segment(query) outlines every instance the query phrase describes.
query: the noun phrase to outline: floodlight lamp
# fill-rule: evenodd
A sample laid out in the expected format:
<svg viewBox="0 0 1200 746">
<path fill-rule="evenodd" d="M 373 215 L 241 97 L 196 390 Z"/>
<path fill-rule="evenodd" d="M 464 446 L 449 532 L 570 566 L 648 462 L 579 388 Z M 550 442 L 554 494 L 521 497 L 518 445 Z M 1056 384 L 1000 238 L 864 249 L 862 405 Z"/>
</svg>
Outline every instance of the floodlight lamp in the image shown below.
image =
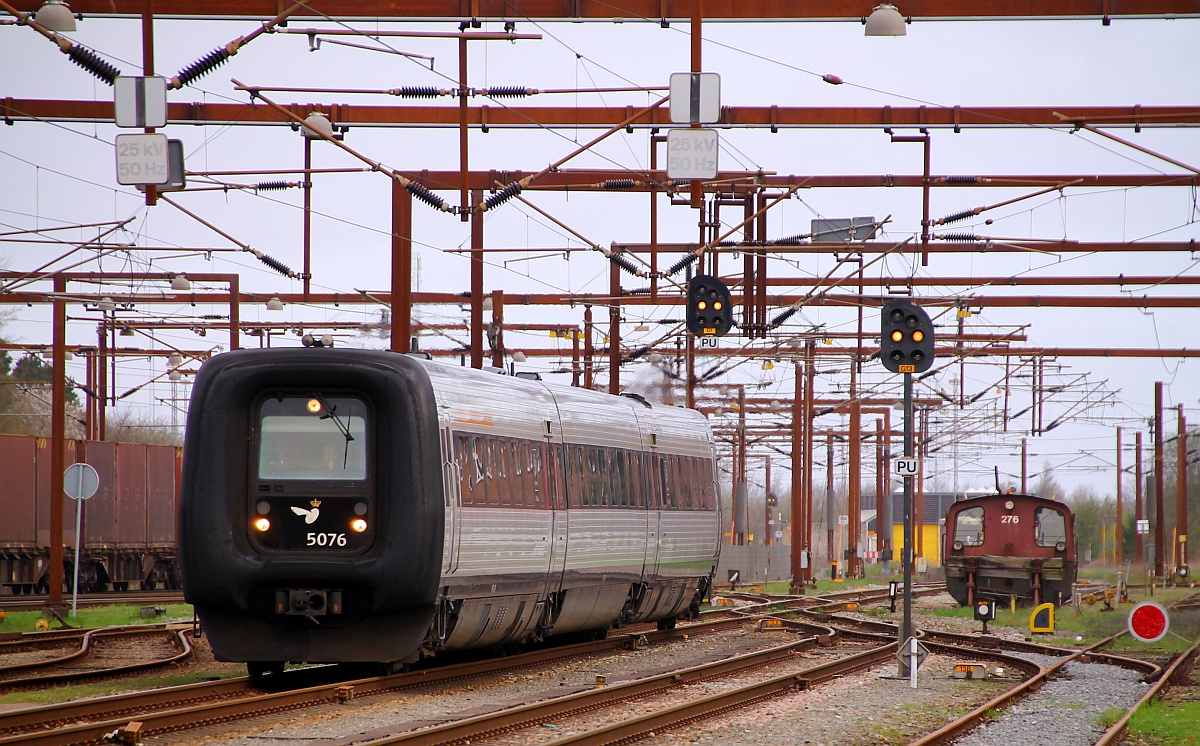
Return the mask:
<svg viewBox="0 0 1200 746">
<path fill-rule="evenodd" d="M 171 289 L 178 291 L 186 291 L 191 290 L 191 284 L 184 274 L 172 276 L 171 283 Z"/>
<path fill-rule="evenodd" d="M 309 139 L 333 138 L 335 134 L 333 127 L 329 119 L 323 114 L 319 112 L 312 112 L 306 118 L 302 130 L 303 136 Z"/>
<path fill-rule="evenodd" d="M 283 303 L 276 295 L 267 302 L 266 307 L 270 311 L 282 311 L 284 307 Z"/>
<path fill-rule="evenodd" d="M 34 21 L 48 30 L 56 32 L 72 32 L 76 30 L 76 20 L 67 4 L 61 0 L 47 0 L 33 16 Z"/>
<path fill-rule="evenodd" d="M 120 336 L 127 337 L 131 337 L 136 335 L 132 327 L 122 327 L 120 331 Z"/>
<path fill-rule="evenodd" d="M 870 16 L 865 19 L 865 36 L 906 36 L 906 30 L 905 19 L 894 5 L 887 3 L 882 3 L 874 8 Z"/>
</svg>

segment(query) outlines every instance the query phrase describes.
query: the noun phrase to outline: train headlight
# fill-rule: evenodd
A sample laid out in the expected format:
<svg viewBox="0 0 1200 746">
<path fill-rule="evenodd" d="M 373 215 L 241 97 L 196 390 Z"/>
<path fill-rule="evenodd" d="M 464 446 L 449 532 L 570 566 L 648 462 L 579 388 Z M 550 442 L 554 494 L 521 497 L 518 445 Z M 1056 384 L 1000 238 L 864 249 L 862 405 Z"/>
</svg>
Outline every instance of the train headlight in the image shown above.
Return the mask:
<svg viewBox="0 0 1200 746">
<path fill-rule="evenodd" d="M 1177 575 L 1181 578 L 1186 578 L 1189 574 L 1189 568 L 1185 565 L 1181 565 L 1177 570 Z"/>
<path fill-rule="evenodd" d="M 1056 551 L 1062 552 L 1066 550 L 1066 545 L 1064 541 L 1060 541 L 1055 544 Z"/>
<path fill-rule="evenodd" d="M 322 409 L 322 405 L 319 399 L 313 398 L 307 401 L 307 409 L 310 413 L 315 414 L 319 413 Z"/>
<path fill-rule="evenodd" d="M 1005 506 L 1006 510 L 1011 510 L 1013 509 L 1015 505 L 1014 501 L 1010 500 L 1009 500 L 1005 502 Z"/>
<path fill-rule="evenodd" d="M 955 551 L 961 551 L 964 547 L 963 542 L 959 541 L 955 541 L 952 546 Z"/>
<path fill-rule="evenodd" d="M 265 517 L 260 517 L 254 520 L 253 525 L 256 530 L 260 532 L 265 532 L 269 530 L 271 525 L 270 520 Z"/>
<path fill-rule="evenodd" d="M 352 530 L 358 533 L 362 533 L 366 531 L 368 527 L 367 520 L 360 518 L 356 518 L 351 521 L 350 526 Z"/>
</svg>

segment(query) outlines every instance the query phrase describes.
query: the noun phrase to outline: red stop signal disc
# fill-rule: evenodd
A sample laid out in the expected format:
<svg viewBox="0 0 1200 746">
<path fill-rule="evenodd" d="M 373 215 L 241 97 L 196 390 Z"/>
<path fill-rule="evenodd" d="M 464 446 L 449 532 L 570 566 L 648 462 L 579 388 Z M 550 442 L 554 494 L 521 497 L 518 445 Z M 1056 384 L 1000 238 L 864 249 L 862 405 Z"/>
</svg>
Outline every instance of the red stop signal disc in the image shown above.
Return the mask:
<svg viewBox="0 0 1200 746">
<path fill-rule="evenodd" d="M 1166 610 L 1156 602 L 1143 602 L 1136 605 L 1131 611 L 1128 618 L 1128 629 L 1131 635 L 1142 642 L 1155 642 L 1163 638 L 1169 630 L 1169 621 Z"/>
</svg>

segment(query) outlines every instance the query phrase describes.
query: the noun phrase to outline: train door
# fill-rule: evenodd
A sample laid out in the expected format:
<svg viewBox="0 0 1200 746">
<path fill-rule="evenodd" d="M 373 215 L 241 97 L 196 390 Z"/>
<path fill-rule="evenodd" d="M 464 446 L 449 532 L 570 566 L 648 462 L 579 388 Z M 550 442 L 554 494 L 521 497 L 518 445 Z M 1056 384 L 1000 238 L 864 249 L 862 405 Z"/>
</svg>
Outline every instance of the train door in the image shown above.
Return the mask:
<svg viewBox="0 0 1200 746">
<path fill-rule="evenodd" d="M 458 566 L 461 512 L 461 486 L 464 475 L 469 473 L 464 466 L 463 460 L 468 457 L 459 447 L 456 451 L 455 434 L 450 428 L 448 416 L 444 414 L 440 433 L 443 473 L 445 489 L 445 533 L 443 543 L 443 553 L 442 570 L 443 575 L 455 572 Z"/>
<path fill-rule="evenodd" d="M 564 447 L 553 438 L 553 422 L 546 421 L 546 434 L 543 440 L 541 452 L 542 466 L 540 477 L 543 499 L 550 516 L 550 551 L 546 593 L 551 594 L 561 592 L 568 545 L 569 514 L 567 508 L 566 481 Z"/>
<path fill-rule="evenodd" d="M 1029 538 L 1034 531 L 1032 510 L 1025 502 L 1019 503 L 1011 499 L 1004 500 L 998 515 L 984 515 L 984 534 L 988 553 L 994 553 L 1006 556 L 1011 556 L 1027 551 L 1030 543 Z M 1000 500 L 995 500 L 991 505 L 1000 505 Z"/>
<path fill-rule="evenodd" d="M 661 459 L 657 451 L 653 450 L 644 454 L 648 510 L 647 520 L 648 539 L 643 577 L 648 583 L 658 579 L 663 536 L 663 516 L 662 511 L 664 506 L 666 482 L 665 461 Z"/>
</svg>

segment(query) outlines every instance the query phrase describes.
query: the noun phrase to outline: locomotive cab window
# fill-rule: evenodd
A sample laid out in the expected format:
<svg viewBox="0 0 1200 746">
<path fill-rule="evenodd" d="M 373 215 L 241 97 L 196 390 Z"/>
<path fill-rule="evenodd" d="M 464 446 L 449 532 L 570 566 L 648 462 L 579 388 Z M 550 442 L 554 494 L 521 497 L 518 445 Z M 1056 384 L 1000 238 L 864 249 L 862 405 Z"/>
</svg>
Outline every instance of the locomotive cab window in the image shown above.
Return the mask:
<svg viewBox="0 0 1200 746">
<path fill-rule="evenodd" d="M 315 480 L 363 481 L 367 476 L 367 408 L 364 402 L 354 398 L 313 395 L 271 397 L 263 401 L 259 410 L 258 479 L 264 481 Z"/>
<path fill-rule="evenodd" d="M 956 543 L 960 543 L 966 546 L 981 546 L 983 542 L 983 525 L 984 509 L 980 507 L 972 507 L 960 511 L 957 515 L 954 530 L 954 539 Z"/>
<path fill-rule="evenodd" d="M 261 552 L 357 554 L 367 550 L 373 541 L 375 517 L 373 508 L 374 480 L 369 471 L 368 452 L 373 447 L 373 431 L 368 403 L 358 397 L 330 395 L 312 391 L 269 394 L 258 403 L 255 435 L 250 448 L 258 461 L 251 473 L 249 534 L 252 545 Z"/>
<path fill-rule="evenodd" d="M 1040 546 L 1055 546 L 1061 543 L 1065 546 L 1066 536 L 1066 525 L 1063 513 L 1053 508 L 1040 507 L 1035 510 L 1035 543 Z"/>
</svg>

